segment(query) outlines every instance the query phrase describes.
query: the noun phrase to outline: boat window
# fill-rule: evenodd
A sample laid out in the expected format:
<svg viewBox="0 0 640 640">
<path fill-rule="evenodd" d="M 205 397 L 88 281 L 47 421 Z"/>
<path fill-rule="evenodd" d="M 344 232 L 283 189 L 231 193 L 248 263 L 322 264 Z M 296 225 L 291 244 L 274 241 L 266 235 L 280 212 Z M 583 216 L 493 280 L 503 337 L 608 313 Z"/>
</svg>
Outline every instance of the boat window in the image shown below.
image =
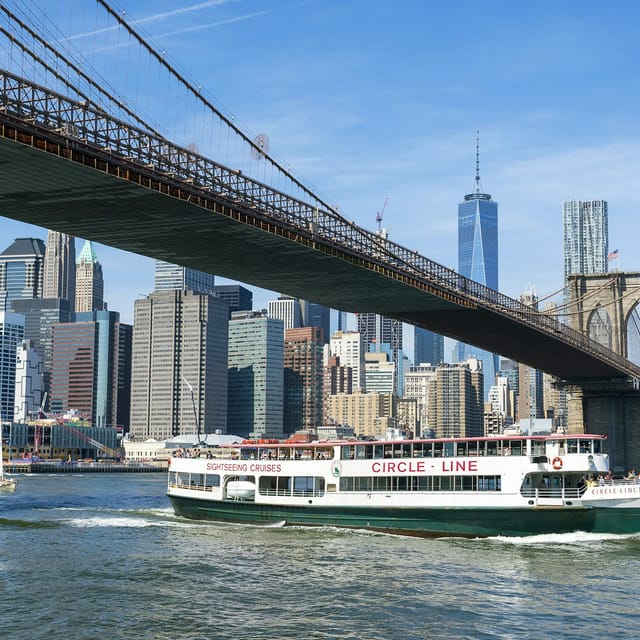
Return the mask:
<svg viewBox="0 0 640 640">
<path fill-rule="evenodd" d="M 592 453 L 592 441 L 588 440 L 580 440 L 580 453 Z"/>
<path fill-rule="evenodd" d="M 355 458 L 358 459 L 364 459 L 372 457 L 370 456 L 372 455 L 367 455 L 367 449 L 371 450 L 371 447 L 366 445 L 356 445 L 355 448 Z"/>
<path fill-rule="evenodd" d="M 278 451 L 278 459 L 282 460 L 286 460 L 289 459 L 290 455 L 290 449 L 288 448 L 279 448 Z"/>
<path fill-rule="evenodd" d="M 206 474 L 205 477 L 205 487 L 219 487 L 220 485 L 220 475 L 218 474 Z"/>
<path fill-rule="evenodd" d="M 341 447 L 341 458 L 344 460 L 348 460 L 353 459 L 354 455 L 353 447 L 349 445 L 345 445 Z"/>
<path fill-rule="evenodd" d="M 424 443 L 419 442 L 413 444 L 413 456 L 416 457 L 423 457 L 424 455 Z"/>
<path fill-rule="evenodd" d="M 452 478 L 449 476 L 441 476 L 440 478 L 439 489 L 443 491 L 447 491 L 452 489 Z M 437 485 L 437 478 L 434 478 L 434 489 Z"/>
<path fill-rule="evenodd" d="M 486 443 L 486 455 L 489 456 L 494 456 L 498 454 L 498 442 L 494 440 L 488 440 Z"/>
<path fill-rule="evenodd" d="M 567 453 L 569 454 L 573 454 L 578 452 L 578 441 L 575 439 L 571 439 L 567 440 Z"/>
<path fill-rule="evenodd" d="M 471 456 L 477 456 L 478 454 L 478 441 L 470 441 L 466 444 L 468 444 L 468 455 Z"/>
<path fill-rule="evenodd" d="M 378 445 L 374 445 L 374 458 L 375 458 L 379 459 L 384 457 L 384 449 L 383 445 L 376 444 Z"/>
<path fill-rule="evenodd" d="M 600 440 L 594 440 L 593 443 L 594 453 L 598 454 L 602 453 L 602 441 Z"/>
<path fill-rule="evenodd" d="M 443 443 L 441 442 L 435 442 L 433 443 L 434 451 L 434 456 L 437 457 L 442 457 L 443 449 Z"/>
<path fill-rule="evenodd" d="M 465 440 L 465 442 L 460 442 L 457 444 L 457 448 L 456 455 L 459 457 L 466 457 L 468 454 L 468 444 Z"/>
<path fill-rule="evenodd" d="M 446 457 L 452 457 L 454 454 L 455 447 L 455 443 L 453 442 L 445 442 L 443 451 L 444 451 L 443 455 Z"/>
<path fill-rule="evenodd" d="M 510 447 L 511 455 L 524 455 L 525 453 L 523 450 L 523 441 L 519 440 L 515 440 L 510 442 Z"/>
<path fill-rule="evenodd" d="M 531 443 L 531 456 L 540 456 L 546 454 L 545 447 L 545 442 L 541 440 L 532 440 Z"/>
<path fill-rule="evenodd" d="M 387 476 L 375 476 L 373 479 L 373 491 L 391 491 L 391 477 Z"/>
<path fill-rule="evenodd" d="M 372 490 L 373 483 L 371 477 L 356 477 L 354 480 L 354 490 L 359 491 L 367 491 L 367 492 Z"/>
<path fill-rule="evenodd" d="M 433 443 L 423 443 L 423 456 L 426 457 L 432 457 L 434 456 L 433 449 Z"/>
</svg>

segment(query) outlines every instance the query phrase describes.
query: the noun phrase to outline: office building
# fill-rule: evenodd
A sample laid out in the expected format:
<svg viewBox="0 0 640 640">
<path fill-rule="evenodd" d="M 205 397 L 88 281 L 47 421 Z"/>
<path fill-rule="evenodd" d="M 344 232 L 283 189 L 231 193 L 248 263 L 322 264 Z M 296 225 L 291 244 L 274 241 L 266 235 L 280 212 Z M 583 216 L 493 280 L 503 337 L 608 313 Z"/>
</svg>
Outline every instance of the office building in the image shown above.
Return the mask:
<svg viewBox="0 0 640 640">
<path fill-rule="evenodd" d="M 51 370 L 53 325 L 60 323 L 67 323 L 72 321 L 73 317 L 72 301 L 60 298 L 41 298 L 35 299 L 14 300 L 12 304 L 13 311 L 23 316 L 25 320 L 24 331 L 24 338 L 30 341 L 32 347 L 40 355 L 42 362 L 43 383 L 46 394 L 45 411 L 49 409 L 51 394 Z"/>
<path fill-rule="evenodd" d="M 483 387 L 482 362 L 476 358 L 470 358 L 462 363 L 449 364 L 443 363 L 437 367 L 435 383 L 430 388 L 429 405 L 431 414 L 430 419 L 434 425 L 434 429 L 438 438 L 461 437 L 479 437 L 483 436 L 484 391 Z"/>
<path fill-rule="evenodd" d="M 230 314 L 237 311 L 251 311 L 253 307 L 253 295 L 252 291 L 240 285 L 215 285 L 214 289 L 215 295 L 227 303 Z"/>
<path fill-rule="evenodd" d="M 331 330 L 331 309 L 323 305 L 313 302 L 301 301 L 302 323 L 302 327 L 317 327 L 322 329 L 322 338 L 323 344 L 328 344 L 330 340 Z"/>
<path fill-rule="evenodd" d="M 215 295 L 215 276 L 204 272 L 159 260 L 155 261 L 155 291 L 174 290 L 189 290 L 198 293 Z"/>
<path fill-rule="evenodd" d="M 608 269 L 608 203 L 603 200 L 582 201 L 576 200 L 563 202 L 564 273 L 564 281 L 566 285 L 568 274 L 583 274 L 606 273 Z"/>
<path fill-rule="evenodd" d="M 165 440 L 178 435 L 214 433 L 218 430 L 227 433 L 227 368 L 228 306 L 217 297 L 186 290 L 161 290 L 135 301 L 132 356 L 130 433 L 137 440 L 154 439 Z"/>
<path fill-rule="evenodd" d="M 365 388 L 364 363 L 364 353 L 361 335 L 359 332 L 349 331 L 337 331 L 331 336 L 330 343 L 330 355 L 339 357 L 341 366 L 349 367 L 352 372 L 352 388 L 354 392 L 359 391 L 364 392 Z"/>
<path fill-rule="evenodd" d="M 14 416 L 15 402 L 16 372 L 16 362 L 18 345 L 24 340 L 24 317 L 17 314 L 0 310 L 0 421 L 5 422 L 11 422 Z"/>
<path fill-rule="evenodd" d="M 403 330 L 402 323 L 398 320 L 372 313 L 361 313 L 357 315 L 357 330 L 361 334 L 365 352 L 387 352 L 391 360 L 397 364 L 400 359 L 403 346 Z"/>
<path fill-rule="evenodd" d="M 303 327 L 302 321 L 303 313 L 302 306 L 308 306 L 307 302 L 285 295 L 281 295 L 275 300 L 268 301 L 268 317 L 282 320 L 284 324 L 284 330 Z"/>
<path fill-rule="evenodd" d="M 491 289 L 498 290 L 498 204 L 492 200 L 491 195 L 483 192 L 480 179 L 479 164 L 479 142 L 476 138 L 476 166 L 475 187 L 473 192 L 464 196 L 464 201 L 458 205 L 458 273 Z M 459 363 L 471 357 L 481 359 L 486 389 L 495 383 L 495 376 L 498 369 L 498 356 L 474 346 L 459 343 L 457 358 Z"/>
<path fill-rule="evenodd" d="M 339 357 L 327 355 L 329 351 L 327 344 L 324 348 L 323 387 L 323 414 L 322 423 L 327 425 L 330 421 L 330 417 L 327 410 L 328 404 L 328 397 L 331 395 L 344 394 L 350 394 L 353 392 L 352 381 L 352 368 L 341 365 Z"/>
<path fill-rule="evenodd" d="M 323 330 L 319 327 L 304 327 L 284 331 L 284 433 L 292 434 L 301 429 L 310 429 L 322 424 L 323 416 Z"/>
<path fill-rule="evenodd" d="M 118 370 L 130 366 L 130 361 L 126 362 L 121 359 L 121 340 L 126 339 L 127 331 L 122 331 L 118 313 L 111 311 L 94 311 L 77 314 L 75 322 L 54 325 L 51 380 L 51 411 L 56 414 L 76 412 L 93 427 L 112 428 L 128 420 L 128 416 L 118 416 L 118 402 L 119 380 L 129 378 L 128 372 Z"/>
<path fill-rule="evenodd" d="M 333 423 L 351 427 L 357 436 L 367 436 L 379 438 L 386 436 L 387 429 L 396 427 L 396 411 L 397 397 L 390 393 L 361 393 L 357 392 L 352 394 L 339 394 L 329 396 L 327 410 L 328 419 Z"/>
<path fill-rule="evenodd" d="M 76 261 L 75 250 L 75 237 L 57 231 L 49 230 L 47 240 L 43 265 L 43 298 L 58 298 L 75 302 Z"/>
<path fill-rule="evenodd" d="M 17 238 L 11 245 L 0 254 L 0 311 L 11 312 L 13 300 L 42 298 L 42 289 L 43 265 L 45 250 L 45 246 L 41 239 L 30 238 Z"/>
<path fill-rule="evenodd" d="M 429 330 L 419 327 L 414 327 L 414 365 L 427 364 L 436 365 L 444 362 L 444 336 L 435 333 Z"/>
<path fill-rule="evenodd" d="M 43 391 L 42 358 L 32 346 L 29 340 L 24 340 L 17 346 L 16 361 L 16 379 L 13 421 L 17 423 L 24 422 L 38 416 L 43 397 Z"/>
<path fill-rule="evenodd" d="M 89 313 L 95 311 L 100 311 L 105 308 L 104 299 L 104 285 L 102 267 L 98 260 L 90 240 L 86 240 L 76 262 L 76 286 L 75 311 L 79 313 Z"/>
<path fill-rule="evenodd" d="M 229 385 L 228 402 L 228 425 L 229 433 L 252 438 L 279 438 L 283 436 L 284 364 L 284 324 L 281 319 L 268 317 L 263 312 L 234 312 L 229 323 L 228 374 Z"/>
<path fill-rule="evenodd" d="M 365 378 L 365 387 L 368 393 L 389 393 L 393 394 L 396 387 L 396 367 L 394 362 L 390 360 L 388 354 L 384 352 L 372 352 L 364 354 Z"/>
<path fill-rule="evenodd" d="M 430 429 L 435 431 L 435 420 L 430 410 L 429 401 L 429 393 L 430 385 L 435 384 L 437 367 L 432 365 L 424 363 L 410 366 L 405 378 L 405 389 L 404 398 L 408 398 L 415 399 L 416 403 L 417 434 L 424 434 Z"/>
</svg>

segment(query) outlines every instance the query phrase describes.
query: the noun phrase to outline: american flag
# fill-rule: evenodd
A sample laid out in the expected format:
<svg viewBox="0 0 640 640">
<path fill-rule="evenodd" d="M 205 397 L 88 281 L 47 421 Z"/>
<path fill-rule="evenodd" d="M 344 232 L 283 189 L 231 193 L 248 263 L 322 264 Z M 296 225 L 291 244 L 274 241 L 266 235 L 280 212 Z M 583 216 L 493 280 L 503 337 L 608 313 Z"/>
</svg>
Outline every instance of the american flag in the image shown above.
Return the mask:
<svg viewBox="0 0 640 640">
<path fill-rule="evenodd" d="M 607 257 L 607 260 L 610 261 L 617 259 L 619 256 L 619 254 L 618 249 L 614 249 L 616 250 L 610 252 Z"/>
</svg>

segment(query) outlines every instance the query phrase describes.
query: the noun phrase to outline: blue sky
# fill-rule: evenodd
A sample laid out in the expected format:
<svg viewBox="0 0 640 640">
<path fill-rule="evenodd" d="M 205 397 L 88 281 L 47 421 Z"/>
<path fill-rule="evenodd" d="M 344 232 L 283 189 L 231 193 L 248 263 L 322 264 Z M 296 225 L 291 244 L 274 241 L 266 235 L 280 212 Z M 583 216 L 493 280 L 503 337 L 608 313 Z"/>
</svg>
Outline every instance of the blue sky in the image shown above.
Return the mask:
<svg viewBox="0 0 640 640">
<path fill-rule="evenodd" d="M 483 190 L 499 203 L 499 290 L 516 298 L 531 282 L 541 298 L 562 287 L 562 201 L 569 199 L 606 199 L 609 204 L 609 247 L 619 250 L 620 259 L 611 267 L 640 271 L 636 248 L 638 240 L 637 190 L 640 162 L 639 4 L 635 2 L 474 2 L 436 3 L 415 0 L 234 0 L 198 1 L 120 0 L 120 4 L 171 60 L 250 131 L 267 133 L 271 149 L 314 185 L 344 216 L 373 231 L 376 215 L 388 197 L 383 223 L 393 240 L 452 268 L 457 268 L 457 204 L 474 188 L 476 128 L 480 130 L 480 166 Z M 99 245 L 95 248 L 105 273 L 105 299 L 128 323 L 133 321 L 133 300 L 153 289 L 153 262 Z M 47 237 L 44 231 L 0 217 L 5 247 L 18 236 Z M 261 308 L 272 295 L 257 291 L 254 305 Z"/>
</svg>

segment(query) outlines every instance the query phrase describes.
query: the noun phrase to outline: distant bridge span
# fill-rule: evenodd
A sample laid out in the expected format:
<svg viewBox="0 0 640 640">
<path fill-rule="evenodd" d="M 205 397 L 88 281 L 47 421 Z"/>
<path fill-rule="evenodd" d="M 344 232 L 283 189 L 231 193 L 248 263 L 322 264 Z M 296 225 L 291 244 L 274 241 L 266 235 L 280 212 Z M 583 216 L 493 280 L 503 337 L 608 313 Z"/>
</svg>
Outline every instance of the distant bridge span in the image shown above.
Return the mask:
<svg viewBox="0 0 640 640">
<path fill-rule="evenodd" d="M 380 313 L 470 343 L 576 383 L 583 379 L 640 378 L 640 367 L 541 313 L 377 235 L 360 228 L 331 211 L 323 211 L 156 136 L 9 73 L 0 70 L 0 214 L 130 251 L 293 295 L 345 311 Z"/>
</svg>

